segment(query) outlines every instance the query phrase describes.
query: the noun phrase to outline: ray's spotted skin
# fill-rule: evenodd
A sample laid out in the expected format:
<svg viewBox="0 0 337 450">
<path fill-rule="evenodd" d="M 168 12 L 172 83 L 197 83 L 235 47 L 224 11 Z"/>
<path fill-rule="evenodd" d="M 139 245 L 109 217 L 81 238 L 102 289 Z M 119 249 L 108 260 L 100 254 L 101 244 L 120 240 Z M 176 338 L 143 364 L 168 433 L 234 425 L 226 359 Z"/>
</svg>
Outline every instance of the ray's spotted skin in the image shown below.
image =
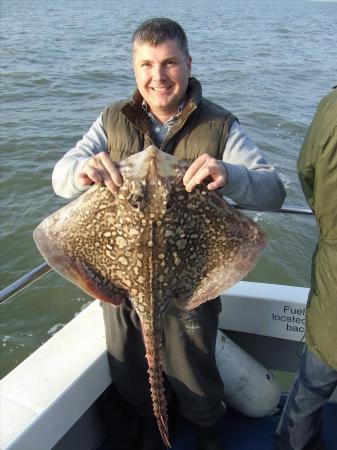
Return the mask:
<svg viewBox="0 0 337 450">
<path fill-rule="evenodd" d="M 119 168 L 124 183 L 115 196 L 103 184 L 96 184 L 78 198 L 44 220 L 34 231 L 34 239 L 40 251 L 53 269 L 97 299 L 117 306 L 129 297 L 141 321 L 147 360 L 150 386 L 154 412 L 163 441 L 169 447 L 168 421 L 161 362 L 161 339 L 164 315 L 171 303 L 175 302 L 186 309 L 193 309 L 202 303 L 214 298 L 240 280 L 255 266 L 258 256 L 266 244 L 265 234 L 253 221 L 227 204 L 216 192 L 207 190 L 206 186 L 202 185 L 187 193 L 182 180 L 189 164 L 163 152 L 152 146 L 119 163 Z"/>
</svg>

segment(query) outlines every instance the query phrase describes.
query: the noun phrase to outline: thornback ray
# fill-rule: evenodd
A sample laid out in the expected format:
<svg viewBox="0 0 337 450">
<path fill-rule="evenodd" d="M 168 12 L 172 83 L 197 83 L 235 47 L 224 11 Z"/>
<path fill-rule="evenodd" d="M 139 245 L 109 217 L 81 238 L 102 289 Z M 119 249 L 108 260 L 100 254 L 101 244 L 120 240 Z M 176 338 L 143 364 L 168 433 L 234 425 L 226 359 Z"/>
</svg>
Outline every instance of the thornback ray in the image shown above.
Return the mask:
<svg viewBox="0 0 337 450">
<path fill-rule="evenodd" d="M 210 191 L 202 184 L 189 193 L 184 187 L 182 179 L 190 163 L 182 161 L 151 146 L 117 164 L 124 181 L 117 194 L 112 194 L 103 184 L 96 184 L 78 198 L 46 218 L 34 231 L 34 239 L 39 250 L 52 268 L 95 298 L 117 306 L 129 297 L 140 319 L 146 352 L 153 409 L 163 441 L 169 447 L 167 410 L 163 384 L 161 356 L 161 338 L 165 313 L 172 303 L 189 310 L 217 296 L 242 279 L 254 266 L 267 241 L 265 234 L 254 221 L 232 207 L 216 192 Z"/>
</svg>

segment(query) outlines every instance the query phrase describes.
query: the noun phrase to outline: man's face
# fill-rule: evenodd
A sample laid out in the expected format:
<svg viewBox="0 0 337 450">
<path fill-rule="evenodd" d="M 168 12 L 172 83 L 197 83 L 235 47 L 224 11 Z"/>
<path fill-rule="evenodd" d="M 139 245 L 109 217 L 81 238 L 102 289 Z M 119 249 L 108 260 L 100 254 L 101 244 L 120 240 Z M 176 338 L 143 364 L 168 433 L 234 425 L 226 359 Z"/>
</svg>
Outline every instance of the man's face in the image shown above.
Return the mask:
<svg viewBox="0 0 337 450">
<path fill-rule="evenodd" d="M 151 111 L 157 118 L 163 122 L 169 118 L 177 112 L 178 107 L 186 92 L 188 83 L 188 79 L 191 75 L 191 58 L 185 56 L 178 46 L 176 40 L 170 40 L 155 46 L 146 43 L 142 44 L 135 43 L 133 59 L 134 68 L 137 86 L 140 92 Z"/>
</svg>

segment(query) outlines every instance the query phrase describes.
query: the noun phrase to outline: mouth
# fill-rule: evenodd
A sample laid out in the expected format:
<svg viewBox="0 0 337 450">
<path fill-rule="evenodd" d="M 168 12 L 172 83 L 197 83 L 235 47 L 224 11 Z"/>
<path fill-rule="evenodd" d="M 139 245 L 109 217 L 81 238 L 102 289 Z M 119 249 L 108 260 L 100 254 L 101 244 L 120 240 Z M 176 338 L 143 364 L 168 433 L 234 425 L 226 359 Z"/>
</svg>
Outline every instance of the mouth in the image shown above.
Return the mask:
<svg viewBox="0 0 337 450">
<path fill-rule="evenodd" d="M 155 92 L 161 93 L 165 93 L 171 89 L 172 87 L 172 85 L 168 86 L 154 87 L 150 87 L 151 90 Z"/>
</svg>

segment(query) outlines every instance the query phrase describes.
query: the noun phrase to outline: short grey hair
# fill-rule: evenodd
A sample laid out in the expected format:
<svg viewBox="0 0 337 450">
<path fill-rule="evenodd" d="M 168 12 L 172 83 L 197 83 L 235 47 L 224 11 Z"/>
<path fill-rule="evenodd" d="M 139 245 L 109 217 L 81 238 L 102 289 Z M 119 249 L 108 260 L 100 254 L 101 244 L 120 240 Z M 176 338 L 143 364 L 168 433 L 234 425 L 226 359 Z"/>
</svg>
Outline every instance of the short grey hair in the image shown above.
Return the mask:
<svg viewBox="0 0 337 450">
<path fill-rule="evenodd" d="M 153 18 L 142 23 L 134 32 L 132 38 L 132 46 L 134 51 L 136 43 L 143 44 L 147 43 L 153 46 L 156 46 L 169 40 L 176 40 L 179 48 L 188 59 L 189 54 L 187 38 L 184 29 L 176 22 L 167 18 Z"/>
</svg>

